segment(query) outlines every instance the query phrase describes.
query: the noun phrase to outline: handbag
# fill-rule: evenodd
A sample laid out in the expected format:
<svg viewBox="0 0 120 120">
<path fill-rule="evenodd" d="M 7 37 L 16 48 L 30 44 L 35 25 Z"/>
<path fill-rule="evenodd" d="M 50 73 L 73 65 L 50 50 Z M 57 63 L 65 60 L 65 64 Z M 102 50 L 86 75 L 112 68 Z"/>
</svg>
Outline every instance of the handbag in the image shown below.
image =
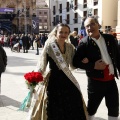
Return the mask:
<svg viewBox="0 0 120 120">
<path fill-rule="evenodd" d="M 46 94 L 47 87 L 49 76 L 50 73 L 49 72 L 45 78 L 44 77 L 44 82 L 40 85 L 39 86 L 36 91 L 38 95 L 38 97 L 36 100 L 33 96 L 32 101 L 29 112 L 29 116 L 27 120 L 47 120 L 46 108 L 47 106 L 46 107 L 47 103 L 47 92 Z"/>
</svg>

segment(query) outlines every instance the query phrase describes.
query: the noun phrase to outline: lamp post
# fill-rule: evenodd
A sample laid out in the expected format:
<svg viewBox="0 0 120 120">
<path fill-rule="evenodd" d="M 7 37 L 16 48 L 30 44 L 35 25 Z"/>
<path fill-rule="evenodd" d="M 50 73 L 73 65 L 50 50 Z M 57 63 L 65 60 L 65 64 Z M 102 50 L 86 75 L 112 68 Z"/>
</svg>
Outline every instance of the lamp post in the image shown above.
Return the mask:
<svg viewBox="0 0 120 120">
<path fill-rule="evenodd" d="M 25 25 L 24 23 L 25 34 L 27 34 L 27 26 L 26 22 L 27 24 L 26 17 L 26 0 L 23 0 L 24 10 L 24 17 Z"/>
</svg>

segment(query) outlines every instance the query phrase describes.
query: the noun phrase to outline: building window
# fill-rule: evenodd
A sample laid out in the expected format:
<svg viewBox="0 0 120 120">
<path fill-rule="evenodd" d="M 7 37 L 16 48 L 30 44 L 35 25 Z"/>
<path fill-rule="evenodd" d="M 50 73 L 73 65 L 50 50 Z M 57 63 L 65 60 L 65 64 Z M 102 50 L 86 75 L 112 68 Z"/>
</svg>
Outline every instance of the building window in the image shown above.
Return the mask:
<svg viewBox="0 0 120 120">
<path fill-rule="evenodd" d="M 74 23 L 78 23 L 78 13 L 74 13 L 74 20 L 73 18 L 74 22 Z"/>
<path fill-rule="evenodd" d="M 83 3 L 83 4 L 88 2 L 86 1 L 88 0 L 84 0 Z"/>
<path fill-rule="evenodd" d="M 59 22 L 59 15 L 56 15 L 56 20 L 55 21 L 57 25 Z"/>
<path fill-rule="evenodd" d="M 70 9 L 70 5 L 69 2 L 66 3 L 67 7 L 66 5 L 66 10 L 68 13 Z"/>
<path fill-rule="evenodd" d="M 54 27 L 56 24 L 56 20 L 55 22 L 56 17 L 53 17 L 53 23 L 52 21 L 53 25 Z"/>
<path fill-rule="evenodd" d="M 45 16 L 47 13 L 48 12 L 44 12 Z"/>
<path fill-rule="evenodd" d="M 93 0 L 94 4 L 93 2 L 94 7 L 96 5 L 98 5 L 98 0 Z"/>
<path fill-rule="evenodd" d="M 56 9 L 54 5 L 53 7 L 53 15 L 57 14 L 56 13 L 56 10 L 54 9 Z"/>
<path fill-rule="evenodd" d="M 71 15 L 67 14 L 66 24 L 69 24 L 70 22 L 70 16 Z"/>
<path fill-rule="evenodd" d="M 39 29 L 42 29 L 42 26 L 39 26 Z"/>
<path fill-rule="evenodd" d="M 84 0 L 83 3 L 83 8 L 87 8 L 87 0 Z"/>
<path fill-rule="evenodd" d="M 98 9 L 94 9 L 94 15 L 98 16 Z"/>
<path fill-rule="evenodd" d="M 75 3 L 74 5 L 74 9 L 75 11 L 78 7 L 78 0 L 75 0 L 74 3 Z"/>
<path fill-rule="evenodd" d="M 87 8 L 87 4 L 83 4 L 83 8 Z"/>
<path fill-rule="evenodd" d="M 29 17 L 30 13 L 29 8 L 27 8 L 26 11 L 26 17 Z"/>
<path fill-rule="evenodd" d="M 83 17 L 87 17 L 87 11 L 83 11 Z"/>
<path fill-rule="evenodd" d="M 42 22 L 42 19 L 39 19 L 39 22 Z"/>
<path fill-rule="evenodd" d="M 59 9 L 60 7 L 59 12 L 60 13 L 62 13 L 62 4 L 59 4 Z"/>
<path fill-rule="evenodd" d="M 48 28 L 48 26 L 44 26 L 44 30 L 47 30 Z"/>
<path fill-rule="evenodd" d="M 60 16 L 60 23 L 62 23 L 62 16 Z"/>
<path fill-rule="evenodd" d="M 40 15 L 43 13 L 39 12 Z"/>
<path fill-rule="evenodd" d="M 47 19 L 44 19 L 44 22 L 47 22 Z"/>
</svg>

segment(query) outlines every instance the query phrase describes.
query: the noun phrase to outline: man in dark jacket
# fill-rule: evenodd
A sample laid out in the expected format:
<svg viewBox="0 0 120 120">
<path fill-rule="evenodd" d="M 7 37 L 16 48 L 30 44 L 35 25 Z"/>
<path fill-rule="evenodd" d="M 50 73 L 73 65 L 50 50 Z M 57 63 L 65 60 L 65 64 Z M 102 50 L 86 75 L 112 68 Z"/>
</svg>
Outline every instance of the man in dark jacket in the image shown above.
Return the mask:
<svg viewBox="0 0 120 120">
<path fill-rule="evenodd" d="M 70 36 L 70 40 L 71 44 L 73 44 L 76 49 L 78 45 L 78 38 L 77 31 L 73 31 Z"/>
<path fill-rule="evenodd" d="M 78 68 L 84 69 L 86 70 L 86 74 L 88 78 L 88 100 L 87 107 L 89 120 L 94 120 L 94 116 L 103 98 L 105 98 L 107 109 L 108 107 L 108 120 L 117 120 L 119 115 L 119 99 L 118 88 L 115 80 L 115 76 L 118 79 L 117 69 L 120 75 L 120 54 L 117 45 L 113 36 L 111 35 L 105 34 L 101 34 L 99 31 L 99 24 L 96 18 L 95 18 L 91 16 L 85 20 L 85 28 L 88 36 L 87 36 L 82 39 L 80 43 L 73 59 L 73 65 Z M 82 62 L 83 57 L 88 59 L 88 62 L 86 63 Z"/>
<path fill-rule="evenodd" d="M 24 35 L 24 33 L 22 38 L 23 48 L 23 53 L 28 53 L 28 51 L 30 47 L 30 41 L 28 35 Z"/>
<path fill-rule="evenodd" d="M 5 71 L 7 63 L 7 56 L 5 51 L 1 45 L 0 46 L 0 93 L 1 91 L 1 74 Z"/>
</svg>

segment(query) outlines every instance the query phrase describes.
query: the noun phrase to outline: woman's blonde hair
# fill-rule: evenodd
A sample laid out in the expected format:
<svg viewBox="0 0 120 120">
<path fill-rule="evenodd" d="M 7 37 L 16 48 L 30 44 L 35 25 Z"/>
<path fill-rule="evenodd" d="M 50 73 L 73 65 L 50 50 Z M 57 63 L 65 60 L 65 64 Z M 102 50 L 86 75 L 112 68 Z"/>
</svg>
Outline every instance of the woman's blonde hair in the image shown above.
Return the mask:
<svg viewBox="0 0 120 120">
<path fill-rule="evenodd" d="M 62 26 L 63 27 L 68 27 L 69 31 L 70 34 L 70 28 L 67 24 L 59 23 L 48 35 L 48 40 L 46 41 L 50 41 L 49 42 L 54 40 L 57 39 L 56 36 L 58 28 Z M 69 42 L 69 40 L 66 40 L 66 42 Z"/>
</svg>

